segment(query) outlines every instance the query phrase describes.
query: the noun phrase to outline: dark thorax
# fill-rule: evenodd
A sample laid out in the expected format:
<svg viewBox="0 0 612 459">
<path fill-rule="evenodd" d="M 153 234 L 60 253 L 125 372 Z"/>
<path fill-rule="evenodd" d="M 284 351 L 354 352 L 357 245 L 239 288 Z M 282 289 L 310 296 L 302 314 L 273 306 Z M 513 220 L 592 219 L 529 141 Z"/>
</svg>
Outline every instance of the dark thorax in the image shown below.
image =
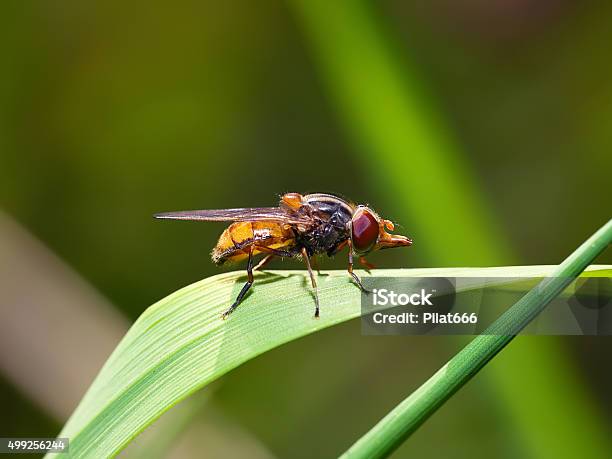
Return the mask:
<svg viewBox="0 0 612 459">
<path fill-rule="evenodd" d="M 306 248 L 309 255 L 326 253 L 330 256 L 334 254 L 338 246 L 349 238 L 349 225 L 352 215 L 352 209 L 348 203 L 340 198 L 332 195 L 322 194 L 313 194 L 304 196 L 305 204 L 302 208 L 304 212 L 309 212 L 312 219 L 312 225 L 302 231 L 298 230 L 296 233 L 296 237 L 298 244 Z"/>
</svg>

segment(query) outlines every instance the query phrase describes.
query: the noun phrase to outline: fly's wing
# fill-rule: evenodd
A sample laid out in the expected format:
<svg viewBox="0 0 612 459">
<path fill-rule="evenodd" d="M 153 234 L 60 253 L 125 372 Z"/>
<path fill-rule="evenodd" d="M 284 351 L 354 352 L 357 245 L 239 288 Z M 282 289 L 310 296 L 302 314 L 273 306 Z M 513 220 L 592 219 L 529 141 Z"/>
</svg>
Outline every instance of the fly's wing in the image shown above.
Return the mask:
<svg viewBox="0 0 612 459">
<path fill-rule="evenodd" d="M 310 219 L 291 210 L 278 207 L 264 207 L 260 208 L 243 208 L 229 209 L 207 210 L 200 210 L 167 212 L 155 214 L 154 217 L 160 219 L 186 220 L 201 221 L 273 221 L 294 224 L 306 224 L 310 222 Z"/>
</svg>

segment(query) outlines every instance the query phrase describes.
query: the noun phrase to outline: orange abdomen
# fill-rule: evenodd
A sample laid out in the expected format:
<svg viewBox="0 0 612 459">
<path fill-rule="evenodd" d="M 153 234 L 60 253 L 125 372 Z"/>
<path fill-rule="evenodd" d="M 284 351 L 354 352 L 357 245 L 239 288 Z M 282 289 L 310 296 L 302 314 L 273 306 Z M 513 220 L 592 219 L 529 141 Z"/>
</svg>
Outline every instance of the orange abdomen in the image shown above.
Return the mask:
<svg viewBox="0 0 612 459">
<path fill-rule="evenodd" d="M 263 222 L 236 222 L 231 224 L 221 235 L 216 246 L 212 252 L 212 258 L 215 263 L 219 265 L 229 261 L 231 262 L 240 261 L 248 258 L 248 253 L 252 250 L 254 255 L 266 252 L 257 248 L 283 249 L 287 250 L 295 245 L 295 236 L 293 231 L 289 225 L 268 221 Z"/>
</svg>

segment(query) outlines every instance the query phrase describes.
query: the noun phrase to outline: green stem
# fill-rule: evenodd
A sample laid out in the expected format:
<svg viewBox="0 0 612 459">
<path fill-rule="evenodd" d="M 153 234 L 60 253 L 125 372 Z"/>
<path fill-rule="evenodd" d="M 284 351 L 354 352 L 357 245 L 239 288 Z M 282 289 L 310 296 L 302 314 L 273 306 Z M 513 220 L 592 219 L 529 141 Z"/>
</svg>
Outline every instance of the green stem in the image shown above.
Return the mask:
<svg viewBox="0 0 612 459">
<path fill-rule="evenodd" d="M 341 457 L 347 458 L 373 458 L 386 457 L 395 449 L 448 399 L 466 383 L 503 348 L 589 265 L 612 241 L 612 220 L 610 220 L 557 267 L 550 277 L 544 279 L 494 322 L 483 334 L 476 337 L 418 389 L 403 401 L 361 438 Z"/>
</svg>

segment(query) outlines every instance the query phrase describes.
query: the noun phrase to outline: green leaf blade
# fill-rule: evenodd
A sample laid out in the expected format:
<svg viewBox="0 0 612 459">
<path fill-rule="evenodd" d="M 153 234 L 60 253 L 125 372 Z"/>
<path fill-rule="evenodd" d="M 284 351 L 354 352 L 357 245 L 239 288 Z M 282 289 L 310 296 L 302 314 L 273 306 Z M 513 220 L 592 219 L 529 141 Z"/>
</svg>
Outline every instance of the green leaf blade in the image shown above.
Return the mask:
<svg viewBox="0 0 612 459">
<path fill-rule="evenodd" d="M 301 271 L 272 271 L 257 274 L 254 290 L 226 321 L 221 320 L 221 312 L 232 302 L 245 280 L 243 272 L 231 272 L 212 277 L 183 288 L 148 308 L 134 324 L 108 360 L 60 435 L 71 438 L 70 457 L 108 457 L 117 453 L 151 423 L 172 406 L 242 363 L 284 343 L 360 316 L 360 293 L 345 271 L 332 271 L 318 277 L 322 317 L 314 319 L 314 301 L 307 276 Z M 549 274 L 554 267 L 546 266 L 531 267 L 376 270 L 376 276 L 499 277 L 526 276 L 541 277 Z"/>
</svg>

